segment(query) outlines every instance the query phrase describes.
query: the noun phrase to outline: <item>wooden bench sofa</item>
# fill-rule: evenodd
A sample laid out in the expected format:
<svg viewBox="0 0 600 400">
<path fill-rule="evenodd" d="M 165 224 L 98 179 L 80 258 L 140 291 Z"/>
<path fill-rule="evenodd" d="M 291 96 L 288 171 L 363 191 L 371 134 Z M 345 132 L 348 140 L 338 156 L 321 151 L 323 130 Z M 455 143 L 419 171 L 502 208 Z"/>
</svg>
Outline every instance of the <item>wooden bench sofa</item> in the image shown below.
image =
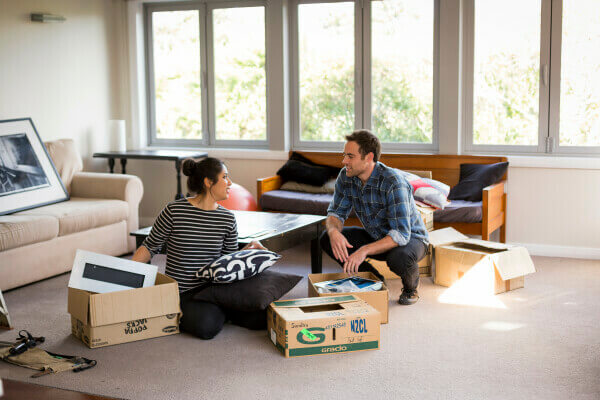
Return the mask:
<svg viewBox="0 0 600 400">
<path fill-rule="evenodd" d="M 490 164 L 507 161 L 507 157 L 489 156 L 419 154 L 382 154 L 380 161 L 389 166 L 403 170 L 431 171 L 433 179 L 440 181 L 452 187 L 459 183 L 460 165 L 464 163 L 477 164 Z M 436 222 L 434 216 L 434 228 L 439 229 L 451 226 L 464 234 L 481 235 L 482 240 L 489 240 L 491 234 L 500 228 L 500 241 L 506 243 L 506 200 L 505 185 L 507 178 L 506 173 L 501 181 L 494 185 L 484 188 L 482 195 L 481 222 L 458 222 L 444 223 Z M 325 152 L 316 152 L 298 151 L 298 153 L 316 164 L 341 167 L 342 158 L 341 153 Z M 279 189 L 283 183 L 281 177 L 275 176 L 257 179 L 257 201 L 260 206 L 262 195 L 267 192 Z M 361 225 L 357 218 L 350 218 L 346 221 L 346 225 Z M 280 212 L 287 212 L 283 208 Z"/>
</svg>

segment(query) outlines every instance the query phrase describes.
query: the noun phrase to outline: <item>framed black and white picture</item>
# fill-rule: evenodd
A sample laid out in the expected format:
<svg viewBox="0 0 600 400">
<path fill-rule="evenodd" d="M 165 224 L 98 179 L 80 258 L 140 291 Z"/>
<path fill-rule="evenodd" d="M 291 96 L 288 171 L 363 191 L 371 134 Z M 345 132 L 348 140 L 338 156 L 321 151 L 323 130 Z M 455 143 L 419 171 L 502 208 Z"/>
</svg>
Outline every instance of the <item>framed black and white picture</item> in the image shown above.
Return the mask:
<svg viewBox="0 0 600 400">
<path fill-rule="evenodd" d="M 1 290 L 0 289 L 0 328 L 7 329 L 12 329 L 12 327 L 7 307 L 2 294 Z"/>
<path fill-rule="evenodd" d="M 68 200 L 69 196 L 57 172 L 53 163 L 30 118 L 7 120 L 0 121 L 0 215 L 8 214 L 23 210 Z"/>
</svg>

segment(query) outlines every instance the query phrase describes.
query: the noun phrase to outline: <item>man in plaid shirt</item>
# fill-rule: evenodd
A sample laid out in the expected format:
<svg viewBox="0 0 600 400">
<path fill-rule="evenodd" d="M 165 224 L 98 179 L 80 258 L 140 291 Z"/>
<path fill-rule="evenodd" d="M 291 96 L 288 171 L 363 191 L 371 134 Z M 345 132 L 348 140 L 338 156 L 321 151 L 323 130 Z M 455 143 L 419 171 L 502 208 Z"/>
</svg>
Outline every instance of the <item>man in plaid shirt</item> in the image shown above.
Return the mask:
<svg viewBox="0 0 600 400">
<path fill-rule="evenodd" d="M 381 278 L 380 274 L 365 260 L 367 256 L 379 260 L 385 260 L 392 271 L 401 277 L 403 284 L 403 290 L 398 303 L 405 305 L 414 304 L 419 298 L 417 290 L 419 279 L 418 262 L 427 254 L 428 234 L 420 215 L 415 206 L 412 189 L 408 181 L 393 169 L 378 161 L 381 153 L 381 146 L 377 137 L 367 130 L 358 130 L 347 136 L 343 156 L 343 167 L 336 181 L 334 196 L 328 208 L 328 216 L 326 222 L 326 231 L 320 239 L 323 250 L 342 265 L 345 272 L 351 274 L 360 271 L 370 271 Z M 353 208 L 363 227 L 342 227 Z"/>
</svg>

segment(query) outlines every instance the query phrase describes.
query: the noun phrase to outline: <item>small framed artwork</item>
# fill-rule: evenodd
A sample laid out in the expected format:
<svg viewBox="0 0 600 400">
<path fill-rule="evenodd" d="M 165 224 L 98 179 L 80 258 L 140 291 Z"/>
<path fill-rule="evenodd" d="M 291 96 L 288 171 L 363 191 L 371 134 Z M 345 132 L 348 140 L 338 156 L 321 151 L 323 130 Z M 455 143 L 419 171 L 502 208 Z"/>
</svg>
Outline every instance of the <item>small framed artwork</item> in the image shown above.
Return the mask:
<svg viewBox="0 0 600 400">
<path fill-rule="evenodd" d="M 9 316 L 7 307 L 2 294 L 1 289 L 0 292 L 0 328 L 7 329 L 12 329 L 10 318 Z"/>
<path fill-rule="evenodd" d="M 42 141 L 37 132 L 31 118 L 16 119 L 0 121 L 0 216 L 32 208 L 68 200 L 69 196 Z"/>
</svg>

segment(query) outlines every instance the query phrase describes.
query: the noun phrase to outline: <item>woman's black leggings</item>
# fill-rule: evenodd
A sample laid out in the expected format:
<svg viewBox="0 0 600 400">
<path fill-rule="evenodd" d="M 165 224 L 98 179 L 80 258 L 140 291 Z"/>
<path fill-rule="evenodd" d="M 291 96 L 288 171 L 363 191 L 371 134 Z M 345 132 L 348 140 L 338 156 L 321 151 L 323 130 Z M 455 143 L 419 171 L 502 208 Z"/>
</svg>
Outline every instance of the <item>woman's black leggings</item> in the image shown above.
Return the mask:
<svg viewBox="0 0 600 400">
<path fill-rule="evenodd" d="M 203 301 L 194 300 L 193 297 L 197 291 L 191 291 L 180 294 L 180 305 L 183 315 L 180 322 L 180 327 L 181 331 L 186 332 L 205 340 L 211 339 L 217 335 L 222 329 L 227 320 L 236 325 L 254 330 L 259 330 L 266 329 L 266 310 L 252 311 L 254 312 L 232 310 L 223 308 L 215 304 Z"/>
</svg>

